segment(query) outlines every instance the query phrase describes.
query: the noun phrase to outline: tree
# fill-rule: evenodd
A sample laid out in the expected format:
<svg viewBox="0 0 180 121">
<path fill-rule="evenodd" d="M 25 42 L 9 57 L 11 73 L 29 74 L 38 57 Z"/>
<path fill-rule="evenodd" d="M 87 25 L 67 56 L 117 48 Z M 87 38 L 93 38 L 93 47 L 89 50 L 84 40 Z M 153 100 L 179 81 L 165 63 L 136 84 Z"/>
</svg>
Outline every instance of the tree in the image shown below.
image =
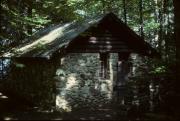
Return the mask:
<svg viewBox="0 0 180 121">
<path fill-rule="evenodd" d="M 140 19 L 140 33 L 142 38 L 144 38 L 144 34 L 143 25 L 143 0 L 139 0 L 139 5 Z"/>
<path fill-rule="evenodd" d="M 174 10 L 175 22 L 174 26 L 175 24 L 175 35 L 176 49 L 176 79 L 177 81 L 175 82 L 179 83 L 180 77 L 179 72 L 180 74 L 180 11 L 179 13 L 180 9 L 179 7 L 180 5 L 180 1 L 178 0 L 173 0 Z M 178 91 L 176 92 L 178 93 L 180 92 L 179 88 L 177 87 L 179 87 L 178 83 L 176 87 Z M 178 105 L 177 107 L 179 110 L 180 106 L 180 105 Z"/>
<path fill-rule="evenodd" d="M 165 97 L 160 100 L 166 102 L 163 104 L 170 107 L 173 103 L 168 103 L 168 101 L 173 102 L 173 99 L 176 99 L 174 95 L 176 95 L 175 93 L 179 88 L 174 78 L 175 70 L 176 72 L 177 79 L 179 79 L 180 67 L 180 19 L 179 0 L 170 0 L 112 0 L 54 0 L 33 0 L 35 1 L 27 0 L 1 0 L 1 11 L 0 15 L 1 19 L 0 49 L 1 53 L 7 51 L 12 47 L 21 45 L 23 43 L 31 41 L 24 38 L 27 38 L 37 31 L 48 26 L 84 19 L 112 11 L 116 14 L 137 33 L 140 35 L 149 43 L 161 53 L 162 59 L 160 60 L 152 60 L 144 58 L 140 63 L 133 61 L 134 65 L 137 65 L 136 75 L 138 78 L 135 84 L 135 86 L 139 85 L 140 90 L 146 90 L 142 92 L 142 93 L 148 100 L 148 94 L 149 85 L 151 81 L 157 86 L 162 87 L 161 92 L 159 92 L 160 97 Z M 174 25 L 175 27 L 175 40 L 174 37 Z M 174 64 L 176 59 L 177 66 Z M 171 95 L 172 99 L 168 99 Z M 174 21 L 174 14 L 175 16 L 175 24 Z M 145 100 L 140 96 L 138 97 Z M 174 11 L 172 10 L 174 5 Z M 175 55 L 175 51 L 176 53 L 176 58 Z"/>
<path fill-rule="evenodd" d="M 177 74 L 176 72 L 177 76 L 177 79 L 180 80 L 180 74 L 179 76 L 180 70 L 180 11 L 179 13 L 180 9 L 179 7 L 180 5 L 180 1 L 178 0 L 173 0 L 174 9 L 175 21 L 175 25 L 174 23 L 175 27 L 175 33 L 176 47 L 176 52 L 177 66 Z"/>
<path fill-rule="evenodd" d="M 126 0 L 123 0 L 123 4 L 124 14 L 124 20 L 127 25 L 127 18 L 126 14 L 127 16 L 126 9 Z"/>
</svg>

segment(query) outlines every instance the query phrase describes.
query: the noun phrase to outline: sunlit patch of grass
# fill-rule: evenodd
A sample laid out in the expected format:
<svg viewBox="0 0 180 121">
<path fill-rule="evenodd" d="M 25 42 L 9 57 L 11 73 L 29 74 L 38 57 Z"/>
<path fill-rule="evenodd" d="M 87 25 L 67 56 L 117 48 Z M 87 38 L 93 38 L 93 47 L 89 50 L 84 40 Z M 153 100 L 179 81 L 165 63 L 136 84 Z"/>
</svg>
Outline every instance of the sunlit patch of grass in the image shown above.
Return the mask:
<svg viewBox="0 0 180 121">
<path fill-rule="evenodd" d="M 14 120 L 10 117 L 4 117 L 4 120 Z"/>
<path fill-rule="evenodd" d="M 8 97 L 2 93 L 0 91 L 0 99 L 7 99 Z"/>
<path fill-rule="evenodd" d="M 0 97 L 0 98 L 7 99 L 8 97 L 3 95 L 3 96 Z"/>
<path fill-rule="evenodd" d="M 64 120 L 61 118 L 54 118 L 56 119 L 52 119 L 55 120 Z"/>
</svg>

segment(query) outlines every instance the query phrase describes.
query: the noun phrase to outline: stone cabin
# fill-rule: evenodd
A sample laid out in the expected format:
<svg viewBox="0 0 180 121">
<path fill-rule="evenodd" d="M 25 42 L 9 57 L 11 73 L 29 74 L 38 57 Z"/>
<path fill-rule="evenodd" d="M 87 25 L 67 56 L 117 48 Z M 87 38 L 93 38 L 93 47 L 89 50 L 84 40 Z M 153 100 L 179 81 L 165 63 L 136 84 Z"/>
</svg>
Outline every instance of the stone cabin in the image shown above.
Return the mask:
<svg viewBox="0 0 180 121">
<path fill-rule="evenodd" d="M 1 81 L 2 85 L 1 89 L 14 91 L 13 93 L 27 100 L 32 102 L 37 106 L 47 108 L 54 106 L 56 110 L 70 111 L 74 108 L 91 105 L 96 105 L 100 103 L 107 103 L 113 101 L 118 95 L 123 101 L 123 93 L 125 89 L 125 86 L 131 71 L 131 65 L 128 61 L 131 53 L 136 53 L 143 56 L 154 57 L 159 57 L 159 54 L 146 42 L 117 17 L 114 13 L 109 13 L 94 18 L 79 22 L 73 22 L 54 26 L 41 30 L 28 39 L 29 43 L 25 43 L 25 44 L 15 48 L 8 52 L 1 55 L 1 59 L 10 58 L 11 62 L 8 77 Z"/>
</svg>

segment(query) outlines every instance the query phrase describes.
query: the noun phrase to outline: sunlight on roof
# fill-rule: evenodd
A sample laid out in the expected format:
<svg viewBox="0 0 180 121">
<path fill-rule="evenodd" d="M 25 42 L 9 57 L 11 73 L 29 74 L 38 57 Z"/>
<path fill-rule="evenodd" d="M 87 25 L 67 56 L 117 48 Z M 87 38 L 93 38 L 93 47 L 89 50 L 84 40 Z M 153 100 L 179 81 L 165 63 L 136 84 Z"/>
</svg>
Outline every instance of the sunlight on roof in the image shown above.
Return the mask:
<svg viewBox="0 0 180 121">
<path fill-rule="evenodd" d="M 97 19 L 94 19 L 88 22 L 88 24 L 93 24 L 99 21 L 101 18 Z"/>
<path fill-rule="evenodd" d="M 93 19 L 86 21 L 83 25 L 82 23 L 81 30 L 82 31 L 75 32 L 78 30 L 76 29 L 69 29 L 69 31 L 68 28 L 72 25 L 73 25 L 74 22 L 76 22 L 76 21 L 70 22 L 72 23 L 68 23 L 58 27 L 52 30 L 49 30 L 50 32 L 42 37 L 38 39 L 33 42 L 26 45 L 22 47 L 23 46 L 19 47 L 16 47 L 11 49 L 11 52 L 10 52 L 5 53 L 1 56 L 6 57 L 19 56 L 28 52 L 34 49 L 39 49 L 40 46 L 41 47 L 43 48 L 40 50 L 44 49 L 48 49 L 46 47 L 48 46 L 45 46 L 51 43 L 55 40 L 56 40 L 64 35 L 68 33 L 72 38 L 73 37 L 74 37 L 77 35 L 72 33 L 79 33 L 82 32 L 90 26 L 94 24 L 102 19 L 102 17 L 98 17 L 100 18 Z M 67 29 L 68 31 L 67 33 Z M 49 54 L 49 51 L 48 52 Z"/>
<path fill-rule="evenodd" d="M 43 44 L 47 44 L 51 42 L 60 36 L 63 35 L 63 31 L 70 25 L 72 24 L 69 23 L 67 24 L 66 24 L 62 27 L 60 27 L 52 31 L 48 34 L 42 37 L 31 44 L 26 46 L 19 49 L 17 50 L 20 51 L 24 51 L 28 49 L 36 47 L 36 45 L 40 43 Z"/>
<path fill-rule="evenodd" d="M 15 49 L 14 48 L 15 52 L 22 53 L 24 53 L 32 49 L 37 48 L 37 47 L 39 44 L 44 45 L 52 42 L 56 39 L 64 34 L 63 31 L 67 29 L 67 27 L 68 27 L 73 23 L 67 23 L 69 24 L 65 24 L 63 27 L 59 27 L 53 30 L 46 35 L 42 37 L 30 44 L 20 48 Z M 11 53 L 7 53 L 3 56 L 10 56 L 13 54 Z"/>
</svg>

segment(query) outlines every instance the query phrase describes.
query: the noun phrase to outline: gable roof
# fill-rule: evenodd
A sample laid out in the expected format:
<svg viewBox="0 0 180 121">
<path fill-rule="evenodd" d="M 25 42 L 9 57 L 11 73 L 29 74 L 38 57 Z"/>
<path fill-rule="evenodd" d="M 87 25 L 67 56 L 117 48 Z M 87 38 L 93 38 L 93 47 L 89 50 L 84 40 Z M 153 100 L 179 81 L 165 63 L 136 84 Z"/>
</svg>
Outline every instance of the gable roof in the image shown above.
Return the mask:
<svg viewBox="0 0 180 121">
<path fill-rule="evenodd" d="M 0 56 L 1 57 L 34 57 L 51 58 L 54 52 L 59 51 L 60 48 L 66 48 L 70 42 L 74 40 L 79 35 L 87 30 L 92 26 L 100 24 L 110 19 L 112 23 L 116 23 L 113 25 L 117 26 L 115 30 L 110 23 L 108 29 L 115 32 L 118 31 L 123 33 L 127 33 L 125 35 L 126 43 L 133 49 L 135 53 L 138 53 L 144 55 L 151 56 L 149 57 L 157 56 L 158 54 L 155 49 L 154 49 L 138 35 L 125 24 L 115 15 L 113 13 L 109 13 L 104 15 L 103 15 L 90 19 L 88 19 L 83 22 L 72 22 L 64 24 L 54 26 L 49 28 L 45 28 L 44 30 L 39 32 L 35 34 L 30 38 L 32 42 L 13 48 L 12 50 Z M 137 49 L 140 48 L 142 49 Z"/>
</svg>

